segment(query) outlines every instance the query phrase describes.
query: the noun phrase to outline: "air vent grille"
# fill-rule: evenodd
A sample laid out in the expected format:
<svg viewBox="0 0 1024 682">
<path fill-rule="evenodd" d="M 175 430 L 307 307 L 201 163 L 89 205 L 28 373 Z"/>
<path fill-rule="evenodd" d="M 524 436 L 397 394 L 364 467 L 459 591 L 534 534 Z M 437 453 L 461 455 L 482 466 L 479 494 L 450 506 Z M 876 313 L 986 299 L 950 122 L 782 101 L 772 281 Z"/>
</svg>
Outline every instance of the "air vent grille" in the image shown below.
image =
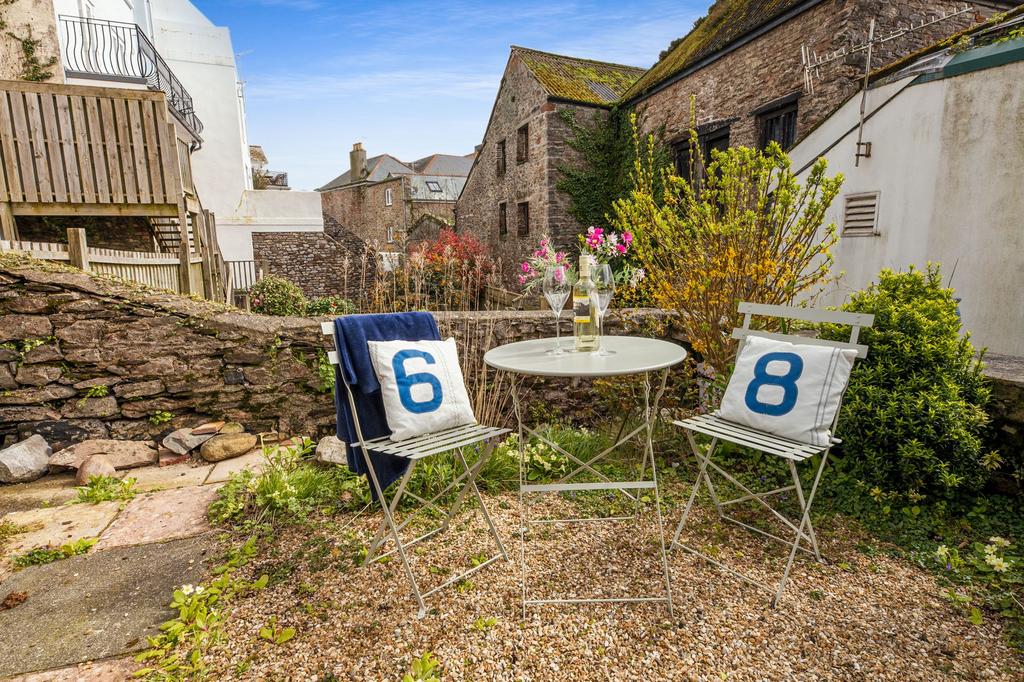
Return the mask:
<svg viewBox="0 0 1024 682">
<path fill-rule="evenodd" d="M 872 192 L 845 195 L 843 230 L 843 235 L 871 235 L 878 234 L 878 216 L 879 192 Z"/>
</svg>

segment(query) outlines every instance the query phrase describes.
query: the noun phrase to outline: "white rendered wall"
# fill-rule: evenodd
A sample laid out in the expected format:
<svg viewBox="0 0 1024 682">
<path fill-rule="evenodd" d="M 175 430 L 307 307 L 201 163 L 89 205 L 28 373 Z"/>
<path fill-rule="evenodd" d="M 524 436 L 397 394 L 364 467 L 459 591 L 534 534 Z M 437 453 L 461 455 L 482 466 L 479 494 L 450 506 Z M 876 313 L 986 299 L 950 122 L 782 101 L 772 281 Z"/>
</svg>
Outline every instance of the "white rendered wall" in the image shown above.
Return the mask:
<svg viewBox="0 0 1024 682">
<path fill-rule="evenodd" d="M 152 16 L 155 46 L 193 98 L 197 115 L 203 124 L 202 148 L 192 156 L 193 174 L 203 206 L 219 215 L 231 214 L 238 204 L 243 191 L 251 188 L 251 177 L 238 78 L 229 29 L 214 25 L 187 0 L 152 0 Z"/>
<path fill-rule="evenodd" d="M 218 239 L 225 260 L 253 260 L 253 253 L 251 234 L 255 232 L 323 232 L 321 196 L 317 191 L 302 191 L 246 190 L 237 211 L 233 215 L 217 217 Z"/>
<path fill-rule="evenodd" d="M 826 216 L 841 228 L 845 194 L 879 191 L 879 235 L 841 238 L 835 250 L 835 271 L 846 272 L 838 285 L 821 303 L 841 304 L 850 293 L 874 281 L 881 268 L 904 269 L 911 264 L 922 268 L 930 261 L 942 263 L 943 278 L 957 291 L 965 329 L 970 330 L 977 345 L 988 347 L 991 352 L 1024 356 L 1024 188 L 1020 175 L 1024 144 L 1024 61 L 907 87 L 865 124 L 864 140 L 872 142 L 871 157 L 854 166 L 856 131 L 823 156 L 829 161 L 828 175 L 841 172 L 845 177 L 841 193 Z M 849 101 L 791 151 L 794 168 L 802 167 L 858 122 L 859 96 Z M 868 91 L 868 113 L 910 82 L 906 80 Z"/>
</svg>

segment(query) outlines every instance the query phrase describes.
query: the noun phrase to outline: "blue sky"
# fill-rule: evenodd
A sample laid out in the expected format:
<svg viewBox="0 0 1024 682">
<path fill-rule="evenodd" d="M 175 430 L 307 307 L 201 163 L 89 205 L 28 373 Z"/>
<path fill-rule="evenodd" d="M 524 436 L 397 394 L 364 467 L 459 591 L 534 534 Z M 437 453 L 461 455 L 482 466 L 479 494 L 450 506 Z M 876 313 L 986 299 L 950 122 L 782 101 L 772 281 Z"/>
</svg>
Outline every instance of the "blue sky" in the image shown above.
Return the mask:
<svg viewBox="0 0 1024 682">
<path fill-rule="evenodd" d="M 326 0 L 192 0 L 215 24 L 230 27 L 241 78 L 245 81 L 249 142 L 264 145 L 271 169 L 288 171 L 294 189 L 315 189 L 347 168 L 351 143 L 361 141 L 370 155 L 387 152 L 407 161 L 436 152 L 466 154 L 481 140 L 511 45 L 640 66 L 650 66 L 671 40 L 686 33 L 705 11 L 711 0 L 661 0 L 578 2 L 570 0 L 501 0 L 494 2 L 466 2 L 462 0 L 333 2 Z"/>
</svg>

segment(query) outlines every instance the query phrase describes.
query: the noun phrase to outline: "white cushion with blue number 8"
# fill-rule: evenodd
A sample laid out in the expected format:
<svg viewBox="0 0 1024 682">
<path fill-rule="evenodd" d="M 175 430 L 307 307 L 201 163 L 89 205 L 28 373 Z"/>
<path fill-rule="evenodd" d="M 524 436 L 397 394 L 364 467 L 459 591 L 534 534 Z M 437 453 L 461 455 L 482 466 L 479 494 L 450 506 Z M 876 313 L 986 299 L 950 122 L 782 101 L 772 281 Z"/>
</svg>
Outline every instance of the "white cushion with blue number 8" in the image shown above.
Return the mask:
<svg viewBox="0 0 1024 682">
<path fill-rule="evenodd" d="M 830 430 L 856 357 L 856 350 L 804 344 L 796 344 L 750 335 L 745 340 L 717 414 L 721 418 L 782 437 L 818 446 L 829 445 L 831 437 Z"/>
<path fill-rule="evenodd" d="M 368 341 L 370 358 L 381 386 L 386 417 L 393 441 L 399 441 L 421 435 L 459 426 L 477 423 L 472 408 L 459 364 L 456 344 L 453 338 L 442 341 Z"/>
</svg>

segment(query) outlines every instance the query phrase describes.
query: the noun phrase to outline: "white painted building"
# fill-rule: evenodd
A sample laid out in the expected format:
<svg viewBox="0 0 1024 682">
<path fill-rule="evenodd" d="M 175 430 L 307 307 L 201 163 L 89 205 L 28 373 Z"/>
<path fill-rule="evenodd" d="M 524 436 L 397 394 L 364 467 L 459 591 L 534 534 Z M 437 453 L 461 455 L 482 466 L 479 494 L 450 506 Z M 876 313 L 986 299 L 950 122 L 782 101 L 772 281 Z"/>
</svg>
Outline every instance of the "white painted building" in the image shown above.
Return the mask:
<svg viewBox="0 0 1024 682">
<path fill-rule="evenodd" d="M 870 156 L 856 163 L 860 94 L 844 104 L 789 152 L 796 170 L 823 156 L 829 161 L 829 174 L 842 173 L 845 178 L 841 192 L 826 218 L 838 225 L 842 235 L 835 251 L 835 269 L 846 273 L 822 303 L 840 305 L 851 292 L 867 286 L 882 268 L 905 269 L 912 264 L 922 269 L 928 262 L 941 262 L 943 276 L 957 292 L 964 327 L 972 332 L 975 343 L 995 353 L 1024 356 L 1024 114 L 1024 38 L 955 53 L 940 49 L 903 66 L 872 86 L 867 93 L 863 140 L 871 143 Z"/>
<path fill-rule="evenodd" d="M 138 77 L 139 54 L 146 51 L 148 40 L 185 91 L 189 103 L 178 109 L 193 110 L 190 117 L 186 111 L 186 123 L 199 120 L 200 147 L 192 156 L 192 173 L 202 206 L 215 213 L 219 244 L 226 260 L 253 260 L 252 231 L 323 231 L 320 197 L 316 192 L 289 192 L 254 190 L 246 129 L 243 85 L 238 75 L 229 28 L 216 26 L 188 0 L 54 0 L 67 83 L 147 88 L 147 79 Z"/>
</svg>

